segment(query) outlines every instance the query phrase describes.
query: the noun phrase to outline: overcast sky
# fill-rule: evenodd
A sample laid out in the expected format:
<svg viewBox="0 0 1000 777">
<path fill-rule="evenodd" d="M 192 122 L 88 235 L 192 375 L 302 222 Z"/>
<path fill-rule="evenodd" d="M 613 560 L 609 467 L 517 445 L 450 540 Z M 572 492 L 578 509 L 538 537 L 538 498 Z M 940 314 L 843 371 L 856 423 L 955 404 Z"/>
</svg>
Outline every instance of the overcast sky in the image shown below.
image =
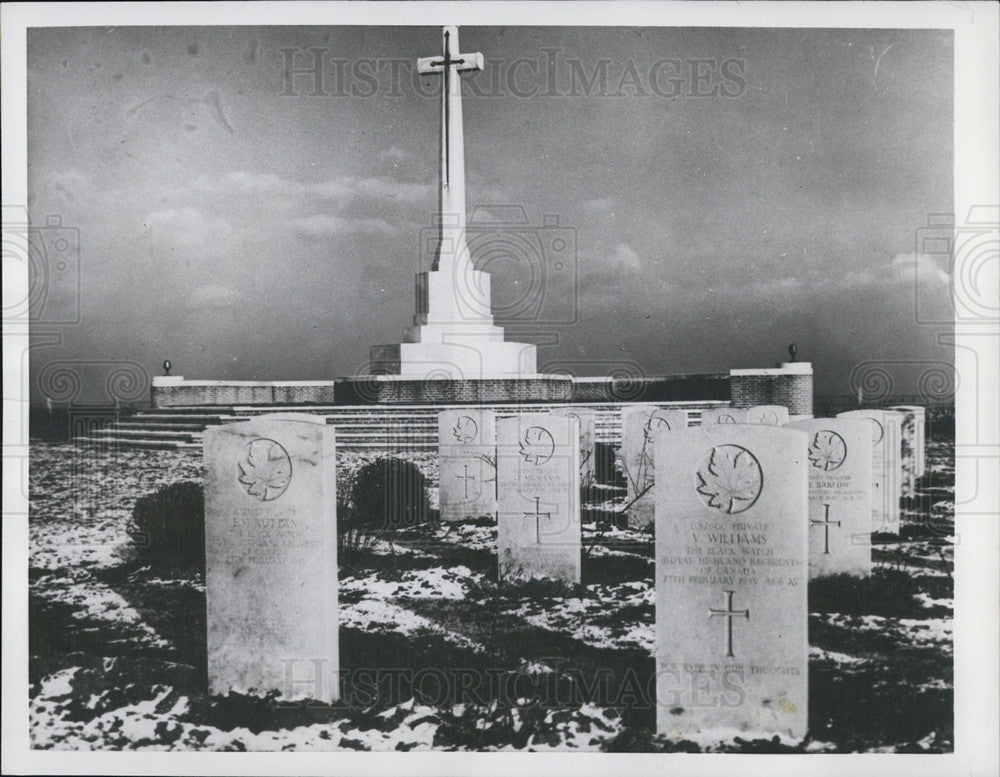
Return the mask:
<svg viewBox="0 0 1000 777">
<path fill-rule="evenodd" d="M 946 268 L 915 253 L 917 232 L 930 215 L 952 211 L 952 40 L 950 32 L 919 30 L 797 30 L 509 28 L 462 28 L 462 51 L 484 53 L 488 68 L 464 87 L 468 207 L 519 205 L 531 224 L 508 230 L 536 254 L 505 257 L 486 236 L 476 260 L 493 272 L 494 299 L 510 338 L 539 342 L 539 368 L 581 374 L 718 372 L 734 367 L 773 366 L 792 341 L 814 366 L 818 393 L 850 392 L 848 377 L 859 362 L 951 362 L 950 347 L 938 344 L 939 327 L 916 323 L 915 285 L 927 319 L 948 317 Z M 364 372 L 370 345 L 397 342 L 413 314 L 413 274 L 421 269 L 421 237 L 436 206 L 438 135 L 437 77 L 412 79 L 413 60 L 439 52 L 440 28 L 105 28 L 32 30 L 28 40 L 29 207 L 35 225 L 54 213 L 80 232 L 80 295 L 52 294 L 48 319 L 79 303 L 79 324 L 35 329 L 61 333 L 61 342 L 32 351 L 32 397 L 40 368 L 50 361 L 138 361 L 155 375 L 166 357 L 188 378 L 321 379 Z M 299 74 L 289 86 L 283 69 L 292 47 L 295 67 L 311 65 L 311 46 L 324 61 L 323 83 Z M 915 392 L 914 371 L 895 367 L 898 391 Z M 513 211 L 478 208 L 483 224 Z M 87 386 L 84 399 L 100 399 L 103 386 Z M 570 249 L 555 257 L 555 236 L 563 237 Z"/>
</svg>

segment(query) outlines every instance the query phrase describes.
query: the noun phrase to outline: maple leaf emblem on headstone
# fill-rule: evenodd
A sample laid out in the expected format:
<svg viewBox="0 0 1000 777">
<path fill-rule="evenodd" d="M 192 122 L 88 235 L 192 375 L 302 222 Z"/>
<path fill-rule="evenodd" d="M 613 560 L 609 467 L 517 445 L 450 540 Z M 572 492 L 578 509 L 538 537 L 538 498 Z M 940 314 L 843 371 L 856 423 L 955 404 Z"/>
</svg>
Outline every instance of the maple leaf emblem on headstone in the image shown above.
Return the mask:
<svg viewBox="0 0 1000 777">
<path fill-rule="evenodd" d="M 827 471 L 834 470 L 841 466 L 846 457 L 846 443 L 840 435 L 830 430 L 817 431 L 809 447 L 808 456 L 810 461 L 814 467 Z"/>
<path fill-rule="evenodd" d="M 757 459 L 746 449 L 736 445 L 721 445 L 712 449 L 707 459 L 696 473 L 698 493 L 702 495 L 709 506 L 730 514 L 744 511 L 754 504 L 760 493 L 762 485 L 762 473 Z"/>
<path fill-rule="evenodd" d="M 291 461 L 284 447 L 274 440 L 260 437 L 247 445 L 244 459 L 237 463 L 238 473 L 238 480 L 249 494 L 263 501 L 274 500 L 286 490 L 291 478 Z"/>
<path fill-rule="evenodd" d="M 760 423 L 766 425 L 777 426 L 779 422 L 778 416 L 776 412 L 772 410 L 768 410 L 763 412 L 760 418 Z"/>
<path fill-rule="evenodd" d="M 550 432 L 542 426 L 531 426 L 526 429 L 523 440 L 519 442 L 520 453 L 528 463 L 541 464 L 549 460 L 554 452 L 554 440 Z"/>
<path fill-rule="evenodd" d="M 473 441 L 479 433 L 478 425 L 472 417 L 468 416 L 461 416 L 457 421 L 453 429 L 452 433 L 456 440 L 461 443 L 467 443 Z"/>
</svg>

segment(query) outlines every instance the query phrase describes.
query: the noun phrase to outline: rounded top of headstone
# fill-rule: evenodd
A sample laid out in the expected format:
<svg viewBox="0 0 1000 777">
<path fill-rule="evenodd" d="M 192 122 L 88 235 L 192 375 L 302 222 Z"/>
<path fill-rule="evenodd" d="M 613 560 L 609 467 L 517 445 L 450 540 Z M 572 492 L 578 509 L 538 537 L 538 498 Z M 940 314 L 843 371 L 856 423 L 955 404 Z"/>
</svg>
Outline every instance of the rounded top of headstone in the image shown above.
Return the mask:
<svg viewBox="0 0 1000 777">
<path fill-rule="evenodd" d="M 788 351 L 790 359 L 790 361 L 795 362 L 796 360 L 798 350 L 795 343 L 791 343 L 788 347 Z"/>
<path fill-rule="evenodd" d="M 170 375 L 170 371 L 172 366 L 170 360 L 164 360 L 163 365 L 164 373 L 165 377 Z"/>
</svg>

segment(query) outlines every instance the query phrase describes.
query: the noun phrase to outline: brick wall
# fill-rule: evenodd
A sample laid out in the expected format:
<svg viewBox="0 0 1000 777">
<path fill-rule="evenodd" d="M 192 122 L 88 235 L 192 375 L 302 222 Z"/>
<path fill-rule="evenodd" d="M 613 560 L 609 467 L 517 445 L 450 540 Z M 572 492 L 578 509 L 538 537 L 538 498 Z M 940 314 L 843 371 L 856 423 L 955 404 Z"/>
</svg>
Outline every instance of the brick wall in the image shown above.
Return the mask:
<svg viewBox="0 0 1000 777">
<path fill-rule="evenodd" d="M 771 404 L 787 406 L 791 415 L 812 415 L 812 372 L 781 373 L 776 370 L 740 370 L 728 375 L 685 375 L 636 380 L 574 380 L 568 377 L 472 380 L 378 380 L 371 378 L 348 378 L 325 382 L 242 382 L 194 381 L 154 379 L 151 394 L 152 407 L 308 404 L 331 405 L 380 404 L 446 404 L 508 402 L 623 402 L 730 401 L 736 407 Z"/>
<path fill-rule="evenodd" d="M 716 401 L 730 401 L 730 376 L 723 374 L 683 375 L 644 379 L 576 379 L 566 376 L 472 380 L 435 380 L 379 379 L 375 377 L 342 378 L 323 382 L 295 382 L 185 381 L 182 377 L 154 378 L 151 393 L 152 407 L 263 405 L 456 404 L 468 403 L 477 404 L 523 402 L 586 403 Z"/>
<path fill-rule="evenodd" d="M 568 402 L 572 396 L 572 382 L 571 378 L 556 377 L 552 378 L 504 378 L 473 380 L 407 380 L 403 379 L 379 380 L 372 378 L 345 379 L 339 384 L 338 404 L 451 404 L 505 402 Z"/>
<path fill-rule="evenodd" d="M 572 402 L 668 402 L 691 401 L 730 401 L 730 376 L 726 374 L 692 374 L 636 379 L 574 379 Z"/>
<path fill-rule="evenodd" d="M 788 408 L 790 415 L 813 415 L 813 378 L 811 366 L 806 363 L 801 363 L 790 369 L 787 364 L 780 368 L 761 370 L 733 370 L 730 376 L 731 399 L 733 407 L 744 408 L 759 405 L 781 405 Z"/>
<path fill-rule="evenodd" d="M 299 384 L 287 383 L 201 381 L 160 383 L 155 377 L 151 390 L 151 406 L 156 408 L 179 407 L 201 405 L 220 406 L 280 404 L 335 404 L 336 391 L 334 382 Z"/>
</svg>

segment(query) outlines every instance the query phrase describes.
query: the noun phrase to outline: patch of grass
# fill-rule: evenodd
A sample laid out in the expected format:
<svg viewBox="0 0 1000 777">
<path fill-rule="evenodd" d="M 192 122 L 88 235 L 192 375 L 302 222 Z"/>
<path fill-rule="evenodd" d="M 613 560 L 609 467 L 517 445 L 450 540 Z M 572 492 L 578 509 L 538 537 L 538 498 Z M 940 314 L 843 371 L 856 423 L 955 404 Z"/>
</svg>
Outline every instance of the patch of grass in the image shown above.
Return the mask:
<svg viewBox="0 0 1000 777">
<path fill-rule="evenodd" d="M 583 561 L 581 577 L 584 586 L 597 584 L 610 585 L 631 581 L 653 580 L 655 564 L 653 559 L 636 555 L 621 556 L 607 555 L 608 556 L 586 557 Z"/>
<path fill-rule="evenodd" d="M 845 654 L 866 660 L 897 663 L 910 663 L 909 671 L 914 666 L 920 666 L 923 678 L 951 677 L 951 657 L 934 646 L 915 647 L 893 632 L 861 627 L 857 624 L 834 624 L 810 617 L 808 626 L 809 644 L 822 649 Z"/>
<path fill-rule="evenodd" d="M 524 601 L 543 604 L 581 595 L 581 587 L 574 584 L 548 578 L 537 578 L 533 579 L 506 579 L 494 581 L 473 582 L 468 588 L 468 598 L 472 600 L 486 600 L 501 605 L 509 605 Z"/>
<path fill-rule="evenodd" d="M 925 539 L 936 540 L 942 543 L 951 544 L 947 537 L 954 536 L 954 523 L 953 519 L 931 516 L 914 521 L 903 521 L 900 527 L 899 539 L 904 540 Z"/>
<path fill-rule="evenodd" d="M 951 689 L 919 689 L 919 683 L 926 682 L 928 666 L 919 662 L 911 662 L 900 656 L 889 665 L 878 665 L 854 671 L 844 671 L 839 667 L 811 665 L 810 670 L 809 699 L 809 729 L 814 738 L 835 743 L 841 752 L 854 752 L 880 746 L 890 742 L 914 752 L 929 752 L 916 746 L 917 742 L 934 733 L 938 742 L 938 753 L 953 749 L 953 710 L 954 695 Z"/>
<path fill-rule="evenodd" d="M 855 577 L 844 573 L 810 580 L 808 589 L 809 611 L 815 613 L 838 613 L 848 615 L 876 615 L 901 618 L 928 617 L 929 613 L 914 596 L 922 591 L 920 585 L 907 572 L 876 568 L 870 577 Z"/>
</svg>

